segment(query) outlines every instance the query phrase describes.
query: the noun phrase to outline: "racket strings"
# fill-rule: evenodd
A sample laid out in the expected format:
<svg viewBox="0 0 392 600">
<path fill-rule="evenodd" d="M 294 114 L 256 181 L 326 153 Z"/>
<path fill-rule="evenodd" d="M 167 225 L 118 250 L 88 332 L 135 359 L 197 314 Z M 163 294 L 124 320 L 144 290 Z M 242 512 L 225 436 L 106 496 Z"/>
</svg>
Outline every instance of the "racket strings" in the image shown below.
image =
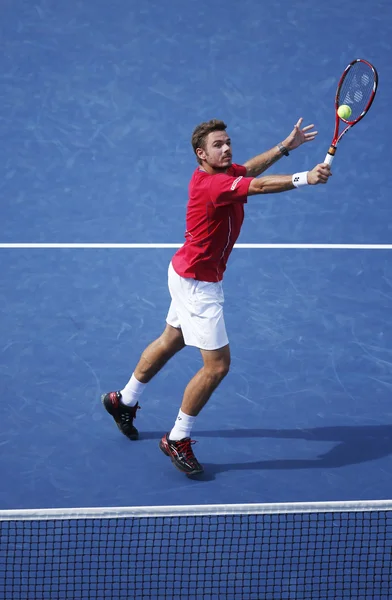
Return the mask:
<svg viewBox="0 0 392 600">
<path fill-rule="evenodd" d="M 373 94 L 375 79 L 374 73 L 370 66 L 362 62 L 356 62 L 348 70 L 339 90 L 337 100 L 339 106 L 344 104 L 350 106 L 352 113 L 350 117 L 350 121 L 354 121 L 360 117 L 366 109 Z"/>
</svg>

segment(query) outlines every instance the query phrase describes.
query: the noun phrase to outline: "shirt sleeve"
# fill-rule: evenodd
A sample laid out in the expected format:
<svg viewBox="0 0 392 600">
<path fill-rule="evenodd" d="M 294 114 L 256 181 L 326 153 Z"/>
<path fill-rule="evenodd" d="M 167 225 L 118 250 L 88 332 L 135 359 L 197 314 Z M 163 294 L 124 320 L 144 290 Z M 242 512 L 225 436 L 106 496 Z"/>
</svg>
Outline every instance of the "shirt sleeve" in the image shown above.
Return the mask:
<svg viewBox="0 0 392 600">
<path fill-rule="evenodd" d="M 242 176 L 246 176 L 247 170 L 245 166 L 233 163 L 230 168 L 229 170 L 229 174 L 237 176 L 242 175 Z"/>
<path fill-rule="evenodd" d="M 235 169 L 231 169 L 231 173 L 235 172 L 234 175 L 229 173 L 222 173 L 211 176 L 210 187 L 210 197 L 212 202 L 215 206 L 219 206 L 237 203 L 246 203 L 250 184 L 253 179 L 252 177 L 245 177 L 246 172 L 246 168 L 239 165 L 235 165 Z"/>
</svg>

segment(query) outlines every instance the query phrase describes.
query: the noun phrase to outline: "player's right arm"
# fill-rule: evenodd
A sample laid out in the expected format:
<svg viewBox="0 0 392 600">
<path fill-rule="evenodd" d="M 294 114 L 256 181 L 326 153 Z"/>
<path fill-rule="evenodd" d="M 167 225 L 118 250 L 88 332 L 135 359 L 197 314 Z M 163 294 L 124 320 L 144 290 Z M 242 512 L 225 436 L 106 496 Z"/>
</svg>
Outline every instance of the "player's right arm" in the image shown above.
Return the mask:
<svg viewBox="0 0 392 600">
<path fill-rule="evenodd" d="M 270 175 L 259 178 L 254 178 L 251 182 L 248 191 L 248 196 L 259 194 L 264 194 L 277 193 L 295 189 L 293 182 L 293 175 Z M 312 185 L 323 184 L 327 183 L 329 177 L 332 176 L 329 165 L 323 163 L 317 165 L 311 170 L 307 172 L 307 184 Z"/>
</svg>

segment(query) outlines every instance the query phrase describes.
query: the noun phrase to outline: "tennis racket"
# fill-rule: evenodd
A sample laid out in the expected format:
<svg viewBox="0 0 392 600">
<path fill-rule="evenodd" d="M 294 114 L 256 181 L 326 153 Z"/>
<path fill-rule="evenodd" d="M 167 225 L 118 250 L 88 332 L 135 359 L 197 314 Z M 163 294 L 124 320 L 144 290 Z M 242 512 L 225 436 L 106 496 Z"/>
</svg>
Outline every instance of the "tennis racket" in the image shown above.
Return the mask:
<svg viewBox="0 0 392 600">
<path fill-rule="evenodd" d="M 335 130 L 331 145 L 329 149 L 324 162 L 331 165 L 335 155 L 338 144 L 345 133 L 362 119 L 371 107 L 373 101 L 377 90 L 378 82 L 378 75 L 374 66 L 367 61 L 362 59 L 356 59 L 349 64 L 344 71 L 338 84 L 335 99 Z M 338 116 L 338 108 L 342 105 L 348 105 L 352 111 L 350 116 L 347 120 Z M 345 128 L 339 133 L 340 124 L 346 124 Z"/>
</svg>

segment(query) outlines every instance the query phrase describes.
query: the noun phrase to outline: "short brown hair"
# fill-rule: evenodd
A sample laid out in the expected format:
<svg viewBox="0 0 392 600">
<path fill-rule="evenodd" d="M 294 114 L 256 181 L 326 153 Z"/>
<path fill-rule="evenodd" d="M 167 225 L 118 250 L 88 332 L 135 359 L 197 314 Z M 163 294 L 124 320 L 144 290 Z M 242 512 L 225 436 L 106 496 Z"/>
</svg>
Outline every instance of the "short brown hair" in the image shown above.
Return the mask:
<svg viewBox="0 0 392 600">
<path fill-rule="evenodd" d="M 226 131 L 227 126 L 222 120 L 213 119 L 207 122 L 204 122 L 198 125 L 193 132 L 191 142 L 195 153 L 197 157 L 196 151 L 198 148 L 205 148 L 205 144 L 208 134 L 214 131 Z M 201 165 L 201 161 L 198 156 L 197 160 Z"/>
</svg>

